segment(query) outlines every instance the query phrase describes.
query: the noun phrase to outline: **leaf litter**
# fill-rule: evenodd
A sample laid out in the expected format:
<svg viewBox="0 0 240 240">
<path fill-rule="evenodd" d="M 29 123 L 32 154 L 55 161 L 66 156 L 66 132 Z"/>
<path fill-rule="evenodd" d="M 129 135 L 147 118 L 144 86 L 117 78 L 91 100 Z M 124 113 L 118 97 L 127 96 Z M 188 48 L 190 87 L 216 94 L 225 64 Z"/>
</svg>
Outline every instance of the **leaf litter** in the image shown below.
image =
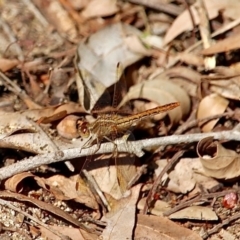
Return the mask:
<svg viewBox="0 0 240 240">
<path fill-rule="evenodd" d="M 237 41 L 239 20 L 236 10 L 239 4 L 235 1 L 195 1 L 191 5 L 167 1 L 161 6 L 152 1 L 146 4 L 139 0 L 126 2 L 106 1 L 75 3 L 55 0 L 47 4 L 37 1 L 14 1 L 1 3 L 1 29 L 0 68 L 2 72 L 0 78 L 1 103 L 0 132 L 0 143 L 2 159 L 1 172 L 6 173 L 7 179 L 2 175 L 1 209 L 5 208 L 0 221 L 3 225 L 10 221 L 13 228 L 5 227 L 1 234 L 18 234 L 27 239 L 39 236 L 51 239 L 64 239 L 64 235 L 72 239 L 132 239 L 147 237 L 153 239 L 222 239 L 239 238 L 238 227 L 239 211 L 238 207 L 239 149 L 239 111 L 238 107 L 239 93 L 239 46 Z M 92 143 L 84 149 L 86 140 L 80 137 L 78 123 L 95 122 L 97 113 L 93 111 L 100 101 L 105 101 L 112 107 L 110 99 L 118 91 L 122 94 L 118 83 L 113 91 L 117 77 L 116 67 L 119 62 L 124 66 L 126 78 L 126 89 L 117 113 L 125 116 L 120 106 L 130 105 L 134 114 L 173 102 L 179 102 L 180 106 L 161 116 L 157 115 L 132 128 L 135 137 L 115 140 L 117 136 L 113 136 L 114 143 L 108 139 L 99 148 Z M 7 210 L 29 217 L 31 213 L 31 225 L 23 219 L 24 224 L 30 226 L 14 233 L 19 223 Z M 84 168 L 85 157 L 81 157 L 84 152 L 93 160 L 87 164 L 92 168 L 80 181 L 79 174 Z M 111 153 L 118 149 L 118 156 L 108 156 L 105 145 L 111 146 Z M 137 146 L 130 153 L 122 146 L 127 143 Z M 40 163 L 40 159 L 49 157 L 47 166 Z M 158 145 L 158 140 L 166 139 L 168 144 Z M 48 221 L 45 221 L 43 211 L 48 211 Z M 120 182 L 117 176 L 120 168 L 122 173 Z M 13 9 L 17 9 L 14 14 L 7 14 Z M 152 141 L 146 149 L 144 143 Z M 10 202 L 18 203 L 17 209 Z M 115 158 L 118 165 L 111 160 Z M 144 142 L 138 144 L 139 139 Z"/>
</svg>

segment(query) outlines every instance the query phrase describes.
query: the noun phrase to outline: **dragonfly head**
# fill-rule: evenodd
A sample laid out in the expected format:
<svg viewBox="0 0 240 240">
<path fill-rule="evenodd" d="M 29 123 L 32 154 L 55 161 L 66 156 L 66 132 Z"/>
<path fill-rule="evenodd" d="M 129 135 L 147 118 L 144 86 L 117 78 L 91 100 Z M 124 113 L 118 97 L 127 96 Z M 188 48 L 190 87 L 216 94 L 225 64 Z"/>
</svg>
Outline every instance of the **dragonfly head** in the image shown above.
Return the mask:
<svg viewBox="0 0 240 240">
<path fill-rule="evenodd" d="M 85 121 L 78 121 L 77 123 L 77 127 L 79 135 L 83 138 L 88 138 L 90 134 L 89 125 L 89 123 Z"/>
</svg>

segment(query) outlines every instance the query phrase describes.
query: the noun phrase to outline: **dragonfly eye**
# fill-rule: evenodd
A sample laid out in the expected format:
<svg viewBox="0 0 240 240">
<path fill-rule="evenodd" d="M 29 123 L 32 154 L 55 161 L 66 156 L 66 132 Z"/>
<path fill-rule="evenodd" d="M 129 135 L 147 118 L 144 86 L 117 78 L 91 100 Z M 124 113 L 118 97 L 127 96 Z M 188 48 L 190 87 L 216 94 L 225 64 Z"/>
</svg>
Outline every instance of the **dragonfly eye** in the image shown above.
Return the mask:
<svg viewBox="0 0 240 240">
<path fill-rule="evenodd" d="M 89 136 L 90 134 L 88 126 L 89 126 L 89 123 L 84 121 L 78 121 L 77 124 L 77 128 L 80 136 L 84 138 L 90 137 Z"/>
</svg>

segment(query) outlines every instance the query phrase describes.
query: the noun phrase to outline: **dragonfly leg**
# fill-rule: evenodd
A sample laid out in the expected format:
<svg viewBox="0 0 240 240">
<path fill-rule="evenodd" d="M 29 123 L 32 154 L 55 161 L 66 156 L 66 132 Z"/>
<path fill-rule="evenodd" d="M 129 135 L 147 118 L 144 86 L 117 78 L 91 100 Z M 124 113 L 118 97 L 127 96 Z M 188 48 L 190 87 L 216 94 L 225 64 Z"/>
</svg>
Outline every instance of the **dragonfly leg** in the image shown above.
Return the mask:
<svg viewBox="0 0 240 240">
<path fill-rule="evenodd" d="M 114 147 L 113 153 L 112 153 L 111 157 L 115 157 L 114 156 L 117 151 L 117 145 L 113 140 L 106 136 L 104 136 L 105 139 L 110 142 L 113 143 Z"/>
</svg>

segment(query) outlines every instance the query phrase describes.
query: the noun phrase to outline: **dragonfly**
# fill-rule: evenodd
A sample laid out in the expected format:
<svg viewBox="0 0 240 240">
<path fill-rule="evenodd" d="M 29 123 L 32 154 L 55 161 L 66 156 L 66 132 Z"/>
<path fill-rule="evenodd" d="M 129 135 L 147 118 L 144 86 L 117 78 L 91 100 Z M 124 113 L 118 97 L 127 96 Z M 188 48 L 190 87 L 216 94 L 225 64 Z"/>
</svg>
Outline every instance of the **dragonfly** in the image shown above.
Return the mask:
<svg viewBox="0 0 240 240">
<path fill-rule="evenodd" d="M 124 76 L 123 72 L 123 68 L 122 64 L 118 62 L 116 69 L 116 80 L 114 85 L 114 89 L 113 100 L 112 105 L 113 111 L 107 113 L 103 113 L 99 112 L 97 118 L 94 122 L 89 123 L 89 122 L 80 119 L 77 123 L 77 129 L 80 137 L 84 139 L 88 139 L 82 147 L 83 148 L 88 148 L 92 146 L 95 142 L 97 145 L 97 149 L 95 150 L 95 154 L 99 149 L 101 143 L 104 139 L 108 141 L 113 142 L 120 134 L 123 135 L 131 129 L 134 124 L 139 122 L 149 117 L 151 117 L 160 113 L 166 112 L 171 110 L 181 105 L 179 102 L 174 102 L 160 106 L 138 113 L 127 116 L 123 116 L 118 114 L 117 108 L 118 102 L 116 98 L 119 96 L 119 91 L 123 90 L 123 83 L 120 83 L 121 76 Z"/>
<path fill-rule="evenodd" d="M 89 155 L 86 160 L 82 169 L 91 161 L 91 157 L 99 150 L 102 142 L 104 141 L 113 142 L 115 150 L 112 156 L 114 156 L 115 160 L 115 164 L 117 171 L 117 178 L 119 185 L 124 185 L 121 190 L 123 193 L 126 188 L 126 184 L 123 179 L 123 174 L 121 169 L 118 165 L 118 161 L 117 157 L 118 151 L 117 146 L 114 141 L 120 136 L 127 142 L 131 128 L 136 124 L 145 119 L 158 114 L 172 110 L 177 107 L 180 106 L 180 102 L 174 102 L 160 106 L 138 113 L 125 116 L 119 114 L 119 112 L 114 110 L 110 112 L 104 113 L 99 111 L 96 119 L 93 123 L 82 119 L 77 122 L 77 126 L 78 132 L 81 138 L 87 140 L 82 147 L 82 149 L 89 148 L 96 144 L 97 148 L 92 152 Z M 113 103 L 112 105 L 113 109 L 116 109 L 116 99 L 114 99 L 116 94 L 116 89 L 120 90 L 115 83 L 113 98 Z M 117 71 L 116 75 L 118 81 L 123 71 L 118 69 L 122 67 L 117 64 Z"/>
<path fill-rule="evenodd" d="M 86 121 L 82 121 L 78 123 L 78 129 L 79 135 L 83 138 L 89 138 L 87 142 L 83 146 L 83 148 L 87 148 L 92 146 L 95 141 L 98 147 L 96 151 L 100 148 L 100 144 L 104 139 L 111 142 L 115 139 L 110 139 L 110 136 L 118 136 L 119 134 L 123 134 L 127 132 L 134 124 L 154 115 L 165 112 L 169 111 L 181 105 L 178 101 L 171 103 L 156 107 L 139 113 L 133 114 L 129 116 L 122 116 L 114 112 L 112 113 L 105 113 L 99 114 L 97 118 L 94 122 L 90 123 Z"/>
</svg>

